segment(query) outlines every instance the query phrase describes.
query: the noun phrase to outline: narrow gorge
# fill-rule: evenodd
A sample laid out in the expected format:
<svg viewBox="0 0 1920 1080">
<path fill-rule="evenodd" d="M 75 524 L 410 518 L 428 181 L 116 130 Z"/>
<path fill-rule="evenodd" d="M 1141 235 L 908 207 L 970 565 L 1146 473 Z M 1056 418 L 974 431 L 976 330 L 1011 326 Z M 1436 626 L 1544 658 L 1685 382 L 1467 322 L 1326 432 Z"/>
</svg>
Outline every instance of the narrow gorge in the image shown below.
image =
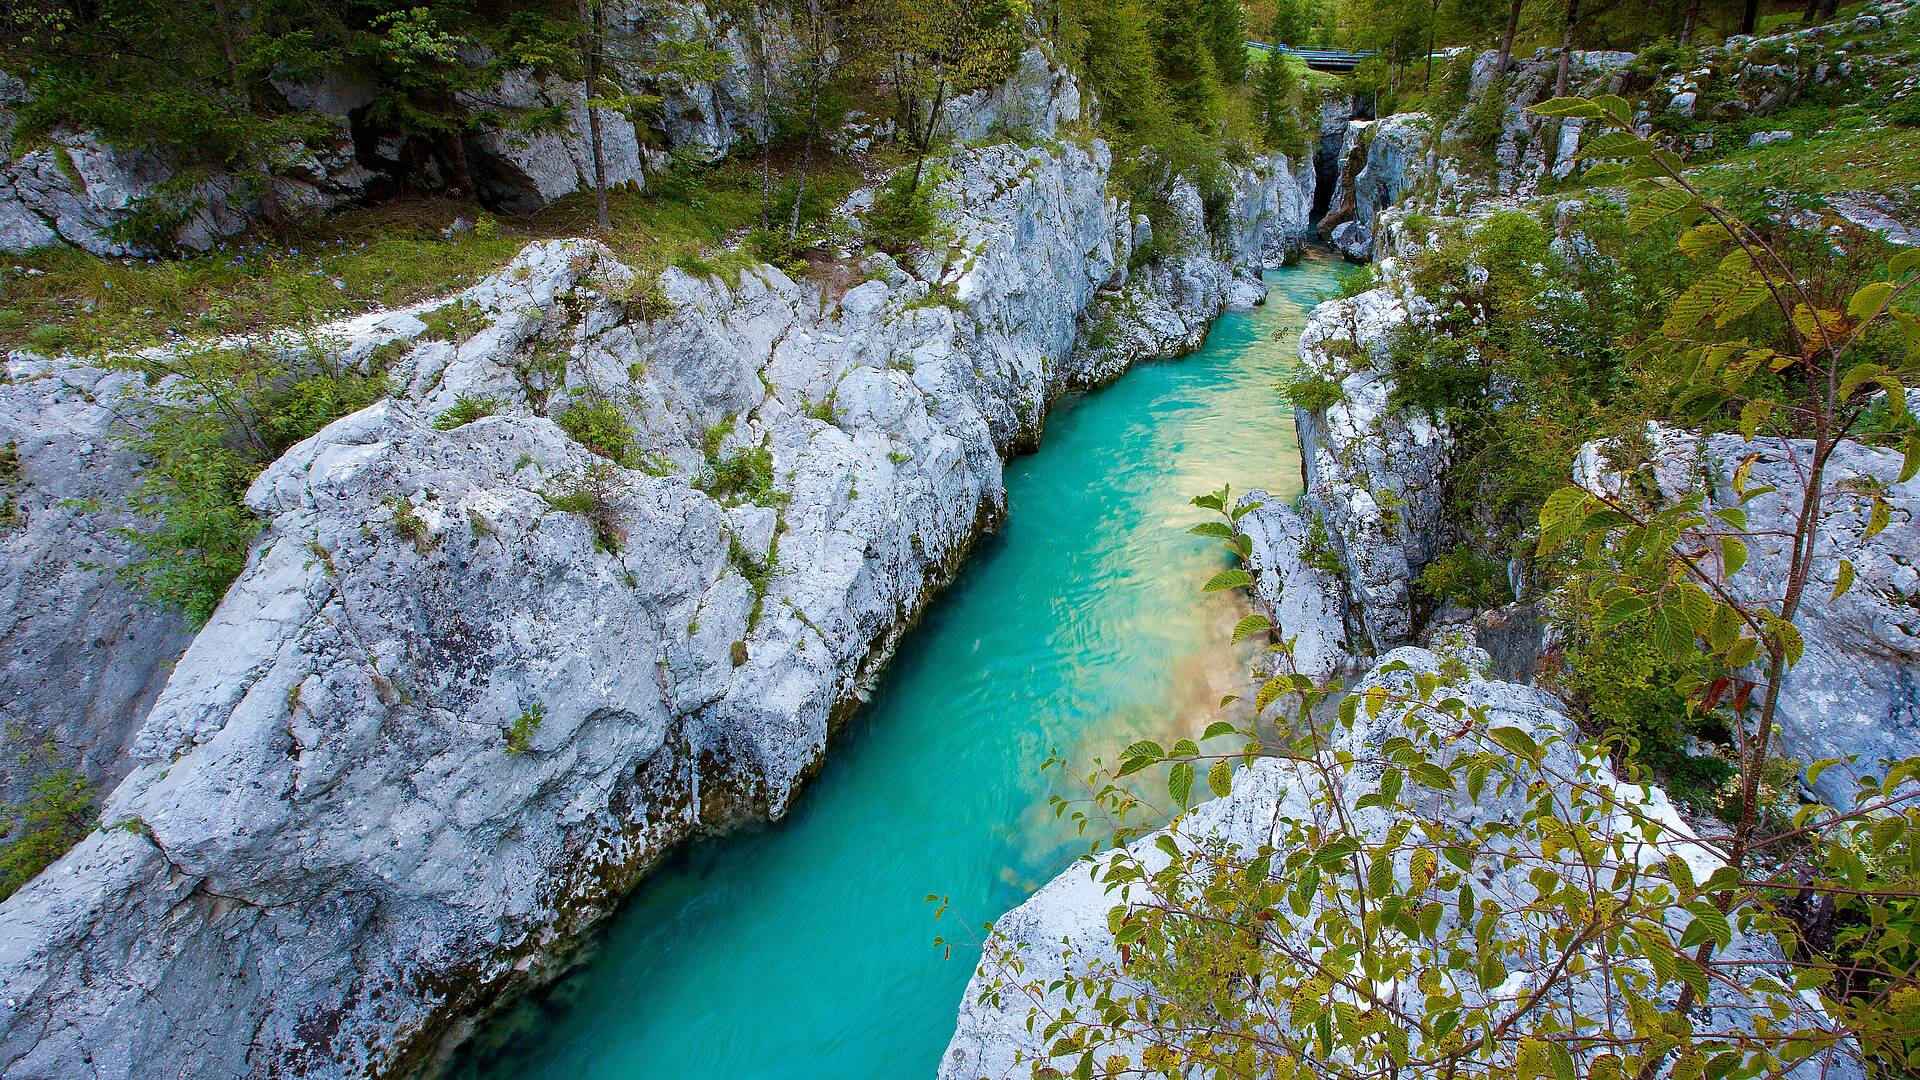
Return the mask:
<svg viewBox="0 0 1920 1080">
<path fill-rule="evenodd" d="M 1340 1076 L 1875 1077 L 1920 1065 L 1920 965 L 1907 928 L 1920 897 L 1920 578 L 1920 427 L 1905 402 L 1920 378 L 1920 10 L 1907 0 L 1636 12 L 1566 3 L 903 0 L 791 4 L 569 4 L 9 14 L 1 33 L 0 340 L 1 715 L 0 1076 L 362 1078 Z"/>
</svg>

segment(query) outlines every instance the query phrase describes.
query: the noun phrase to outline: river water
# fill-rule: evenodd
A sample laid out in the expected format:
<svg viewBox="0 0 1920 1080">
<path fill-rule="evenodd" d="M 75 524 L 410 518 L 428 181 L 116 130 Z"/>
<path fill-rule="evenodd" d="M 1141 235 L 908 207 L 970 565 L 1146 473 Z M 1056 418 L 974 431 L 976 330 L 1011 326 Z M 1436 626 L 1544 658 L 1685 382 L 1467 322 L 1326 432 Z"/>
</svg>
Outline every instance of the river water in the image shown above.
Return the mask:
<svg viewBox="0 0 1920 1080">
<path fill-rule="evenodd" d="M 1067 777 L 1039 767 L 1054 750 L 1083 765 L 1145 734 L 1166 740 L 1203 729 L 1223 693 L 1236 691 L 1246 655 L 1226 645 L 1244 600 L 1198 591 L 1205 578 L 1228 563 L 1218 542 L 1185 533 L 1207 515 L 1187 501 L 1226 482 L 1290 497 L 1300 486 L 1296 434 L 1274 388 L 1292 364 L 1299 326 L 1341 267 L 1331 257 L 1315 256 L 1267 276 L 1272 294 L 1260 309 L 1223 314 L 1200 351 L 1184 359 L 1140 364 L 1110 387 L 1060 403 L 1049 419 L 1042 448 L 1007 468 L 1010 522 L 983 544 L 902 645 L 871 702 L 839 734 L 820 773 L 779 824 L 691 846 L 668 860 L 617 914 L 581 969 L 488 1027 L 451 1071 L 459 1080 L 928 1080 L 934 1073 L 977 954 L 956 948 L 949 960 L 931 944 L 936 934 L 958 939 L 1017 904 L 1087 848 L 1047 807 Z M 950 897 L 953 913 L 936 923 L 928 893 Z"/>
</svg>

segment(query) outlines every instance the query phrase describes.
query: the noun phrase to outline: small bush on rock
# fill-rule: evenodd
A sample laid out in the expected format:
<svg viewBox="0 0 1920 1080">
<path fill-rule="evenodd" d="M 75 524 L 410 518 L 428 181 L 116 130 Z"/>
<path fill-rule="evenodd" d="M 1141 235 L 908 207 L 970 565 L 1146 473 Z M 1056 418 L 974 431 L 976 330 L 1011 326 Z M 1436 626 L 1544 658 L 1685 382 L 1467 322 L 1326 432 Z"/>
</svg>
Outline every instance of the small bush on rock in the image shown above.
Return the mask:
<svg viewBox="0 0 1920 1080">
<path fill-rule="evenodd" d="M 627 535 L 615 498 L 617 474 L 611 464 L 597 462 L 573 480 L 569 487 L 557 493 L 543 493 L 543 498 L 556 510 L 578 514 L 585 518 L 593 528 L 597 547 L 608 554 L 618 554 L 623 548 Z"/>
<path fill-rule="evenodd" d="M 865 216 L 867 240 L 875 249 L 897 255 L 928 246 L 939 228 L 939 208 L 936 196 L 938 184 L 946 175 L 945 169 L 929 165 L 919 177 L 916 187 L 914 170 L 906 168 L 897 171 L 877 193 L 872 207 Z"/>
<path fill-rule="evenodd" d="M 181 610 L 194 626 L 205 622 L 242 568 L 259 523 L 242 502 L 247 487 L 269 462 L 336 419 L 365 407 L 389 392 L 385 374 L 341 366 L 318 344 L 291 361 L 262 349 L 213 347 L 131 359 L 126 364 L 164 386 L 136 415 L 141 421 L 117 437 L 149 461 L 130 497 L 131 508 L 154 523 L 151 528 L 123 530 L 142 554 L 118 573 L 156 602 Z"/>
<path fill-rule="evenodd" d="M 573 439 L 592 452 L 617 463 L 626 463 L 636 455 L 635 435 L 633 427 L 617 404 L 603 396 L 589 395 L 570 402 L 554 420 Z"/>
<path fill-rule="evenodd" d="M 503 404 L 498 398 L 461 394 L 456 399 L 455 404 L 435 419 L 433 426 L 440 430 L 451 430 L 498 413 Z"/>
<path fill-rule="evenodd" d="M 15 805 L 0 805 L 0 901 L 5 899 L 76 844 L 91 830 L 97 818 L 92 792 L 84 777 L 70 769 L 61 769 L 41 776 L 32 784 L 28 801 Z"/>
</svg>

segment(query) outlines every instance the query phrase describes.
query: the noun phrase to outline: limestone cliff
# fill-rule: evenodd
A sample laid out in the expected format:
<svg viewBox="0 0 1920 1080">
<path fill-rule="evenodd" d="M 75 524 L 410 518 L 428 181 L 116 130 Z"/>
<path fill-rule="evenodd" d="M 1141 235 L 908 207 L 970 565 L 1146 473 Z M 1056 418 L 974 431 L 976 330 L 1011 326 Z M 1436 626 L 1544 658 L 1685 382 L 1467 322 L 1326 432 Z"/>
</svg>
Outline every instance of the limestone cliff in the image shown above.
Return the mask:
<svg viewBox="0 0 1920 1080">
<path fill-rule="evenodd" d="M 462 334 L 429 334 L 429 304 L 326 327 L 317 337 L 345 357 L 392 356 L 396 397 L 338 421 L 267 467 L 246 498 L 267 526 L 228 597 L 174 666 L 128 677 L 156 691 L 125 781 L 107 797 L 104 826 L 0 907 L 0 1069 L 9 1077 L 387 1076 L 423 1061 L 476 1010 L 531 982 L 681 837 L 784 811 L 906 627 L 1004 507 L 1003 457 L 1039 437 L 1049 404 L 1062 392 L 1109 377 L 1145 351 L 1196 341 L 1224 302 L 1258 297 L 1257 270 L 1301 242 L 1312 173 L 1277 157 L 1238 171 L 1223 223 L 1175 215 L 1168 260 L 1130 269 L 1133 208 L 1108 196 L 1109 148 L 1066 131 L 1078 98 L 1057 91 L 1013 140 L 956 152 L 948 162 L 951 247 L 905 263 L 873 254 L 836 279 L 795 280 L 767 265 L 728 280 L 676 271 L 645 281 L 592 241 L 540 243 L 461 296 Z M 581 447 L 549 419 L 576 402 L 611 403 L 636 431 L 637 451 L 616 464 Z M 492 399 L 497 414 L 443 431 L 435 422 L 460 397 Z M 65 371 L 49 365 L 0 390 L 19 396 Z M 1139 349 L 1091 340 L 1100 321 Z"/>
</svg>

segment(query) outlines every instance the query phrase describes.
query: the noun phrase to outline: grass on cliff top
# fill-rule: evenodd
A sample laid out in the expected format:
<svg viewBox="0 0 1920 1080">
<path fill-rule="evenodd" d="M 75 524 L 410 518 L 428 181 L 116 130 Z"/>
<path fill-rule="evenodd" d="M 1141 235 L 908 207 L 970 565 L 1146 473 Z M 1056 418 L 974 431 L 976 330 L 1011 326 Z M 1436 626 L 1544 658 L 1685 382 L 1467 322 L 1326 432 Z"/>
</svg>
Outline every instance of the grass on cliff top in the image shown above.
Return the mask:
<svg viewBox="0 0 1920 1080">
<path fill-rule="evenodd" d="M 69 247 L 0 259 L 0 348 L 26 347 L 44 353 L 94 354 L 178 340 L 313 324 L 456 292 L 496 270 L 531 240 L 594 234 L 594 204 L 591 192 L 568 197 L 531 215 L 497 220 L 469 202 L 440 198 L 409 198 L 337 213 L 278 237 L 238 241 L 221 250 L 175 259 L 99 258 Z M 645 193 L 621 188 L 610 193 L 611 230 L 600 238 L 623 257 L 663 269 L 668 262 L 701 260 L 733 234 L 759 222 L 758 161 L 738 159 L 658 177 Z M 815 216 L 858 184 L 860 172 L 852 161 L 816 161 L 802 209 Z M 778 180 L 775 193 L 779 221 L 792 205 L 791 181 Z M 480 224 L 472 231 L 448 232 L 456 217 Z"/>
</svg>

